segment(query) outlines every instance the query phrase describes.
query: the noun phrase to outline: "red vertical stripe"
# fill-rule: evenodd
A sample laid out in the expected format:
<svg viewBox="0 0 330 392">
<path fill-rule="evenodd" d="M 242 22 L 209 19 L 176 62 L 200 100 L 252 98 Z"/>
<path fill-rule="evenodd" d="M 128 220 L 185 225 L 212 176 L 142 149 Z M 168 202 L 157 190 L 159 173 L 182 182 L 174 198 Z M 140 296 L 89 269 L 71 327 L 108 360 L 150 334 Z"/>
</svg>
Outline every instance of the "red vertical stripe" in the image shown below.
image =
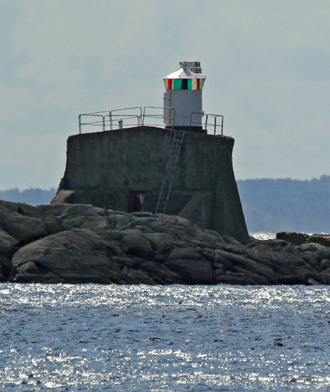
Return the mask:
<svg viewBox="0 0 330 392">
<path fill-rule="evenodd" d="M 196 89 L 199 90 L 200 88 L 200 79 L 197 78 L 197 84 Z"/>
<path fill-rule="evenodd" d="M 173 79 L 168 79 L 168 90 L 173 90 Z"/>
</svg>

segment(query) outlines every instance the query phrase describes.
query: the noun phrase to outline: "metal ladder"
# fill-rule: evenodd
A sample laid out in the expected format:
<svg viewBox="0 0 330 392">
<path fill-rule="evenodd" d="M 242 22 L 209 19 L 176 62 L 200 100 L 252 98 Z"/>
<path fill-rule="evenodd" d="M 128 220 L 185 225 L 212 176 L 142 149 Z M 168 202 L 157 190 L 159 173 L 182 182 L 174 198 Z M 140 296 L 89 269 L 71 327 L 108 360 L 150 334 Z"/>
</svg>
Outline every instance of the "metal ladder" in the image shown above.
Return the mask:
<svg viewBox="0 0 330 392">
<path fill-rule="evenodd" d="M 181 148 L 183 142 L 185 131 L 172 129 L 169 139 L 168 152 L 168 159 L 164 177 L 163 180 L 158 200 L 155 213 L 160 213 L 164 214 L 166 210 L 171 190 L 176 167 Z"/>
</svg>

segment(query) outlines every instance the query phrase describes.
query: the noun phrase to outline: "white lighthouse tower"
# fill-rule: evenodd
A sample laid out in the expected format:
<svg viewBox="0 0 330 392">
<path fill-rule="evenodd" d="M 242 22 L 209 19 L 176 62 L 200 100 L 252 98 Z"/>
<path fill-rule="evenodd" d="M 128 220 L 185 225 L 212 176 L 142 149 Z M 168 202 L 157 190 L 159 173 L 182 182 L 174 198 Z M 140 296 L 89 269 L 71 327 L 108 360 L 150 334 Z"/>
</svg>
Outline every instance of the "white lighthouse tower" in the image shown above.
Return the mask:
<svg viewBox="0 0 330 392">
<path fill-rule="evenodd" d="M 180 64 L 180 69 L 163 78 L 166 91 L 164 94 L 164 121 L 166 127 L 173 127 L 179 129 L 186 129 L 194 131 L 202 131 L 202 118 L 203 114 L 202 103 L 202 90 L 206 77 L 201 75 L 201 67 L 200 62 L 194 61 L 182 61 Z"/>
</svg>

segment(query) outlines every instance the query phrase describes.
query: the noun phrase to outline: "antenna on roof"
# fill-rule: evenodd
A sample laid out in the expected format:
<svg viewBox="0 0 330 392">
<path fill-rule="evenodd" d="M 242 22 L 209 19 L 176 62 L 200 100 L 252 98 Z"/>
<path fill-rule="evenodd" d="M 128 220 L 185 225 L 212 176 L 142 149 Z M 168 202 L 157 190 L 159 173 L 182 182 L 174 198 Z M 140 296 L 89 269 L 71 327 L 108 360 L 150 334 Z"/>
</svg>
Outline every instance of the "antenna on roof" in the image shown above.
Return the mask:
<svg viewBox="0 0 330 392">
<path fill-rule="evenodd" d="M 186 68 L 195 73 L 202 73 L 201 65 L 200 62 L 196 61 L 180 61 L 179 63 L 181 68 Z"/>
</svg>

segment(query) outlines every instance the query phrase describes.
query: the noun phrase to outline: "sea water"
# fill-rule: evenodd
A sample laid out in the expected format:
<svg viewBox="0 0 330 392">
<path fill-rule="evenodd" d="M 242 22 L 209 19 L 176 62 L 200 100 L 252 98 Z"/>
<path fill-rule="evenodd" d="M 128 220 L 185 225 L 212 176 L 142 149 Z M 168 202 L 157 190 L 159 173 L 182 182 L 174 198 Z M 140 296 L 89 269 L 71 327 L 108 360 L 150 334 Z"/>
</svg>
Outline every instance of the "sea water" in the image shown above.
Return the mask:
<svg viewBox="0 0 330 392">
<path fill-rule="evenodd" d="M 325 286 L 248 286 L 243 287 L 226 285 L 212 286 L 197 286 L 95 285 L 9 284 L 0 284 L 0 391 L 223 391 L 330 391 L 330 289 Z"/>
</svg>

